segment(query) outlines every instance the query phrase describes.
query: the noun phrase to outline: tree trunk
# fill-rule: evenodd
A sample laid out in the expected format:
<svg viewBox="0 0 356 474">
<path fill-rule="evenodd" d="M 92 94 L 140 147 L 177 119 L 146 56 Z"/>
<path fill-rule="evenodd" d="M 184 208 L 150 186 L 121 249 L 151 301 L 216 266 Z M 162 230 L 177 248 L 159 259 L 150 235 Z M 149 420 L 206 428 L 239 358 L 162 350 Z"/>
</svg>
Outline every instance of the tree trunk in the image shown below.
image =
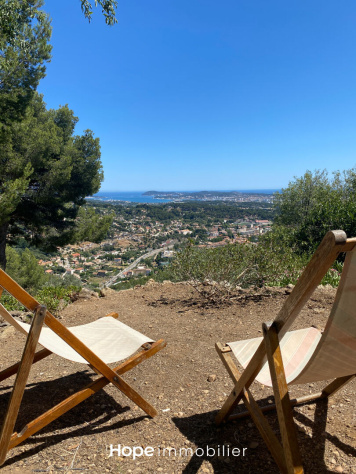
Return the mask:
<svg viewBox="0 0 356 474">
<path fill-rule="evenodd" d="M 7 269 L 6 268 L 6 251 L 5 253 L 6 247 L 6 240 L 8 229 L 9 224 L 7 222 L 0 225 L 0 265 L 3 270 Z"/>
</svg>

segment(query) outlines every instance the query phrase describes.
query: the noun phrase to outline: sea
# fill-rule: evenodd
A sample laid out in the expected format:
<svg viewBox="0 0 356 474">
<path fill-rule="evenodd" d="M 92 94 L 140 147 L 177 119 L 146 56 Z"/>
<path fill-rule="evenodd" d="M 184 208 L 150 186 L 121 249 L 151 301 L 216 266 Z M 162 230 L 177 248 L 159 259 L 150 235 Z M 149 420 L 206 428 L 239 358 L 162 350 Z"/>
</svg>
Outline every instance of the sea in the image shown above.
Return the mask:
<svg viewBox="0 0 356 474">
<path fill-rule="evenodd" d="M 109 202 L 118 201 L 124 202 L 139 203 L 147 203 L 156 204 L 168 202 L 173 202 L 173 199 L 156 199 L 152 196 L 144 195 L 144 191 L 128 191 L 124 192 L 120 191 L 101 191 L 85 199 L 91 199 Z M 242 190 L 238 192 L 253 194 L 272 194 L 275 192 L 281 190 L 273 189 L 256 189 L 254 190 Z"/>
<path fill-rule="evenodd" d="M 151 196 L 143 195 L 144 191 L 130 191 L 126 192 L 114 191 L 101 191 L 92 196 L 85 199 L 92 199 L 110 202 L 115 201 L 120 201 L 136 203 L 150 203 L 155 204 L 165 202 L 170 202 L 173 200 L 165 199 L 155 199 Z"/>
</svg>

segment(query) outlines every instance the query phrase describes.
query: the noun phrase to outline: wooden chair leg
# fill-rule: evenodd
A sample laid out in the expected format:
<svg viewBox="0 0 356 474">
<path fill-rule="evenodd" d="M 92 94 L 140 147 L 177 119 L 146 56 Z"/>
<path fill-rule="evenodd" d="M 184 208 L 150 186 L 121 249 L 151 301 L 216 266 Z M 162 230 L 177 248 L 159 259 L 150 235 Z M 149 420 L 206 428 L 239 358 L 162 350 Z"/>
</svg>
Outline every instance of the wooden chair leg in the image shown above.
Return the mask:
<svg viewBox="0 0 356 474">
<path fill-rule="evenodd" d="M 282 447 L 276 436 L 264 416 L 260 408 L 257 404 L 249 390 L 245 389 L 242 395 L 242 399 L 249 413 L 276 462 L 279 468 L 282 473 L 287 473 L 286 465 Z M 234 383 L 237 384 L 240 374 L 229 352 L 226 352 L 221 344 L 217 342 L 216 348 L 221 359 Z"/>
<path fill-rule="evenodd" d="M 39 306 L 36 311 L 26 342 L 22 358 L 8 406 L 1 432 L 0 439 L 0 466 L 4 463 L 13 431 L 16 421 L 27 381 L 30 370 L 32 365 L 36 347 L 40 334 L 46 313 L 46 306 Z"/>
<path fill-rule="evenodd" d="M 237 368 L 235 364 L 232 360 L 230 356 L 231 349 L 227 346 L 223 346 L 219 341 L 215 345 L 216 350 L 219 356 L 228 372 L 234 383 L 235 387 L 225 401 L 223 406 L 219 411 L 215 419 L 216 424 L 220 424 L 226 421 L 230 418 L 231 414 L 241 400 L 244 392 L 237 393 L 236 389 L 236 385 L 241 375 Z"/>
<path fill-rule="evenodd" d="M 242 398 L 245 390 L 248 389 L 255 379 L 266 359 L 266 354 L 264 341 L 262 341 L 246 368 L 242 373 L 235 386 L 234 390 L 230 394 L 216 417 L 216 423 L 219 424 L 227 420 Z M 216 343 L 216 348 L 220 356 L 219 350 Z M 227 348 L 222 348 L 223 353 Z"/>
<path fill-rule="evenodd" d="M 266 352 L 270 370 L 274 393 L 277 412 L 284 451 L 288 474 L 304 473 L 303 469 L 297 439 L 296 432 L 286 379 L 284 369 L 279 342 L 277 328 L 275 322 L 268 328 L 266 324 L 263 325 L 264 338 L 266 346 Z"/>
<path fill-rule="evenodd" d="M 58 418 L 86 399 L 100 390 L 110 383 L 105 377 L 102 376 L 95 380 L 82 389 L 75 393 L 35 419 L 27 424 L 20 433 L 14 433 L 11 438 L 9 449 L 11 449 L 42 429 L 50 423 Z M 155 341 L 148 350 L 144 350 L 134 355 L 118 366 L 113 369 L 117 374 L 121 375 L 127 372 L 145 360 L 151 357 L 166 346 L 166 342 L 163 340 Z"/>
</svg>

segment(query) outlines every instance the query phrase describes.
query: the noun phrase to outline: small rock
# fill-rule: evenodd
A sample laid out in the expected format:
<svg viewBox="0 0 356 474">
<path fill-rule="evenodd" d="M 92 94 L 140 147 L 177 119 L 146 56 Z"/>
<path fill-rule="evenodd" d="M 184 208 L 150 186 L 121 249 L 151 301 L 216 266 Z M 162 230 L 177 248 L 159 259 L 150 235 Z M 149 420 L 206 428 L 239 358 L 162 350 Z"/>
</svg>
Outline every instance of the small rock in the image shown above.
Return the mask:
<svg viewBox="0 0 356 474">
<path fill-rule="evenodd" d="M 340 466 L 338 466 L 335 468 L 335 472 L 342 473 L 344 472 L 344 468 L 343 470 L 342 466 L 338 465 Z"/>
<path fill-rule="evenodd" d="M 250 448 L 253 449 L 257 448 L 259 445 L 260 444 L 256 441 L 252 441 L 249 445 Z"/>
<path fill-rule="evenodd" d="M 217 378 L 218 377 L 214 374 L 212 374 L 208 376 L 207 381 L 210 382 L 214 382 Z"/>
<path fill-rule="evenodd" d="M 85 288 L 81 290 L 78 294 L 78 298 L 81 299 L 90 299 L 91 297 L 91 291 L 87 289 L 86 290 Z"/>
<path fill-rule="evenodd" d="M 110 294 L 115 293 L 115 290 L 114 290 L 110 288 L 103 288 L 101 289 L 100 290 L 100 295 L 101 297 L 105 297 L 109 295 Z"/>
<path fill-rule="evenodd" d="M 152 286 L 156 284 L 155 280 L 152 278 L 148 280 L 146 284 L 146 286 L 149 285 L 147 286 Z"/>
</svg>

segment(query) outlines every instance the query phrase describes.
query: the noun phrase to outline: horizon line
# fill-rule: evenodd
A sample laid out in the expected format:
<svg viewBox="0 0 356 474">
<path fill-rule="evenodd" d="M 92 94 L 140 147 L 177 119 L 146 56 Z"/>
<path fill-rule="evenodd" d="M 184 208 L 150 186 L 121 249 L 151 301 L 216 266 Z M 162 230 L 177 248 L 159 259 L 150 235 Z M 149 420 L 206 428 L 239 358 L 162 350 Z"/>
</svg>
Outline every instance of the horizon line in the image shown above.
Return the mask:
<svg viewBox="0 0 356 474">
<path fill-rule="evenodd" d="M 101 189 L 93 195 L 103 192 L 122 192 L 120 193 L 131 192 L 139 193 L 152 192 L 166 193 L 177 192 L 232 192 L 236 192 L 259 191 L 278 191 L 284 188 L 279 188 L 257 188 L 235 189 L 230 189 L 226 190 L 222 189 L 216 190 L 218 189 L 208 189 L 194 190 L 190 189 L 186 190 L 159 190 L 155 189 L 149 190 L 123 190 L 105 189 Z"/>
</svg>

